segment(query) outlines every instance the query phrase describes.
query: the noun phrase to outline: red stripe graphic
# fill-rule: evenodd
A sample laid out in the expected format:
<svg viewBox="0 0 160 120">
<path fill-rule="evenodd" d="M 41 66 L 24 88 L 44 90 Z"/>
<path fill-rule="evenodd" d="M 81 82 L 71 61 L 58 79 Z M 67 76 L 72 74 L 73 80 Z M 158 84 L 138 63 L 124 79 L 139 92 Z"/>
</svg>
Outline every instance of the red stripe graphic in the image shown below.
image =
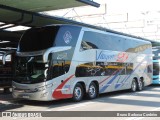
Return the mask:
<svg viewBox="0 0 160 120">
<path fill-rule="evenodd" d="M 52 95 L 53 98 L 57 99 L 70 98 L 74 95 L 72 94 L 63 94 L 62 91 L 61 91 L 65 84 L 66 83 L 75 75 L 72 75 L 68 78 L 57 87 L 54 91 Z"/>
</svg>

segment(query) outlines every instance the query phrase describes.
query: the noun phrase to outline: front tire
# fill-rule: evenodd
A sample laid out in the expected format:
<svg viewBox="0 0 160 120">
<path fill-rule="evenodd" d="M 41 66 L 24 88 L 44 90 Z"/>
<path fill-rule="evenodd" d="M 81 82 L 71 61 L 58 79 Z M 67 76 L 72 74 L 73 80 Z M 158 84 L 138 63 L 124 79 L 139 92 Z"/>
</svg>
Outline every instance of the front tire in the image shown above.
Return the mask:
<svg viewBox="0 0 160 120">
<path fill-rule="evenodd" d="M 87 95 L 89 99 L 93 99 L 97 97 L 98 93 L 98 90 L 96 84 L 93 82 L 91 82 L 89 86 L 88 94 Z"/>
<path fill-rule="evenodd" d="M 134 92 L 137 90 L 137 83 L 135 79 L 133 79 L 132 82 L 131 87 L 131 91 Z"/>
<path fill-rule="evenodd" d="M 84 95 L 84 90 L 81 84 L 79 83 L 78 82 L 74 88 L 73 93 L 73 99 L 72 97 L 73 101 L 78 102 L 82 100 Z"/>
</svg>

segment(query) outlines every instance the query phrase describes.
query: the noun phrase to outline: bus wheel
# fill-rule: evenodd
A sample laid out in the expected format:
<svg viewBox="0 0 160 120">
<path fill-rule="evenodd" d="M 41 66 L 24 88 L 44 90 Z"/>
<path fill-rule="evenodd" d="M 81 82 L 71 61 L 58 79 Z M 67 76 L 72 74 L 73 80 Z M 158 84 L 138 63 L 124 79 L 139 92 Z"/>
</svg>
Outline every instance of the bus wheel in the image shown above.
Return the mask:
<svg viewBox="0 0 160 120">
<path fill-rule="evenodd" d="M 134 92 L 137 90 L 137 83 L 135 79 L 133 79 L 131 86 L 131 91 Z"/>
<path fill-rule="evenodd" d="M 142 79 L 140 79 L 138 85 L 138 91 L 139 91 L 143 90 L 144 84 Z"/>
<path fill-rule="evenodd" d="M 98 92 L 96 84 L 93 82 L 91 82 L 89 86 L 88 94 L 87 94 L 89 99 L 93 99 L 97 97 Z"/>
<path fill-rule="evenodd" d="M 77 102 L 82 100 L 84 93 L 84 91 L 82 85 L 79 83 L 78 82 L 74 88 L 73 95 L 73 99 L 72 97 L 73 101 L 76 101 Z"/>
</svg>

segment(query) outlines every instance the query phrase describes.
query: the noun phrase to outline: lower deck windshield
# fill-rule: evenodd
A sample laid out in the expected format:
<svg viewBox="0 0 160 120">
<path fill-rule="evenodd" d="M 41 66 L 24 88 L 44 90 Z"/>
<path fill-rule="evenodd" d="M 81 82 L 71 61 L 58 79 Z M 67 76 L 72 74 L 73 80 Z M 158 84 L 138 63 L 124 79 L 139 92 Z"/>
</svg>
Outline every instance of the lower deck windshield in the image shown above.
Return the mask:
<svg viewBox="0 0 160 120">
<path fill-rule="evenodd" d="M 47 63 L 43 63 L 43 61 L 42 56 L 34 56 L 32 57 L 17 57 L 16 61 L 16 65 L 15 69 L 16 73 L 15 74 L 16 76 L 14 81 L 20 83 L 25 83 L 25 84 L 42 82 L 46 80 L 47 78 L 47 73 L 48 67 Z"/>
</svg>

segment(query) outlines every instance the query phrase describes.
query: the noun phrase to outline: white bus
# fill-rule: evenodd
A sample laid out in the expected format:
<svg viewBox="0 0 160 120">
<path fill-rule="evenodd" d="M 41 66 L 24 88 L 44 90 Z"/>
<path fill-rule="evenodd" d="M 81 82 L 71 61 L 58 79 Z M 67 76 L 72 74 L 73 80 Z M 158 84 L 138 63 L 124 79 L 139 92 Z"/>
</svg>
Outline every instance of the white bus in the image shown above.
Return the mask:
<svg viewBox="0 0 160 120">
<path fill-rule="evenodd" d="M 90 99 L 96 98 L 99 94 L 113 91 L 117 91 L 126 89 L 130 89 L 131 91 L 142 90 L 144 86 L 150 85 L 152 81 L 152 47 L 150 42 L 146 41 L 141 38 L 135 37 L 117 32 L 109 30 L 103 30 L 71 25 L 52 25 L 38 28 L 33 28 L 26 31 L 21 38 L 18 47 L 16 54 L 16 67 L 15 65 L 16 76 L 12 83 L 13 87 L 13 98 L 22 98 L 30 100 L 48 101 L 62 99 L 71 98 L 75 101 L 79 101 L 83 99 L 84 96 L 86 96 Z"/>
</svg>

